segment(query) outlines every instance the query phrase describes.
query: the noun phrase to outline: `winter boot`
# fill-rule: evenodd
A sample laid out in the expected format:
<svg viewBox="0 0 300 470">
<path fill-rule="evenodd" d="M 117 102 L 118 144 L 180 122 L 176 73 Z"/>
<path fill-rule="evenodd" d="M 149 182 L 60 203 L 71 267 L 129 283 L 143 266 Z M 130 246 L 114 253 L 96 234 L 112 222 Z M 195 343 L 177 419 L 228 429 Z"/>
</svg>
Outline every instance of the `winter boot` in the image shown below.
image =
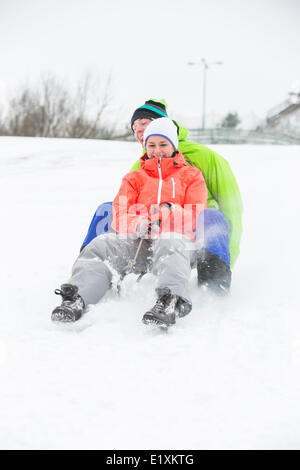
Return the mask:
<svg viewBox="0 0 300 470">
<path fill-rule="evenodd" d="M 175 307 L 175 311 L 179 318 L 181 318 L 187 315 L 191 312 L 192 308 L 192 303 L 186 299 L 182 298 L 183 297 L 178 297 L 177 300 Z"/>
<path fill-rule="evenodd" d="M 62 304 L 54 309 L 51 316 L 52 321 L 67 322 L 74 322 L 78 320 L 82 316 L 84 309 L 84 302 L 78 293 L 78 287 L 74 285 L 70 284 L 63 284 L 60 289 L 55 289 L 55 294 L 62 296 Z"/>
<path fill-rule="evenodd" d="M 154 307 L 145 313 L 142 320 L 146 324 L 154 324 L 164 326 L 170 326 L 176 323 L 175 316 L 175 307 L 177 300 L 177 296 L 172 293 L 169 288 L 165 287 L 166 288 L 157 288 L 156 290 L 158 298 Z"/>
<path fill-rule="evenodd" d="M 230 289 L 231 283 L 231 271 L 229 266 L 224 262 L 221 259 L 218 255 L 213 254 L 208 251 L 204 249 L 201 253 L 197 261 L 198 283 L 199 286 L 206 285 L 209 289 L 215 293 L 220 295 L 228 293 Z"/>
</svg>

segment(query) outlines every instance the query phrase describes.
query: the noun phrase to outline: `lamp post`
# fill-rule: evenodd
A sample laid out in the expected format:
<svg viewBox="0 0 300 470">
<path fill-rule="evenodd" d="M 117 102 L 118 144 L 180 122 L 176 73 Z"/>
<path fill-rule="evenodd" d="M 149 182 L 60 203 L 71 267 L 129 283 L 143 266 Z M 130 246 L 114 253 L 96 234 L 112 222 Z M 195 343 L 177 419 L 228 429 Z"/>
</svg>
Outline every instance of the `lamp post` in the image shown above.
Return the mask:
<svg viewBox="0 0 300 470">
<path fill-rule="evenodd" d="M 188 62 L 187 66 L 188 65 L 192 66 L 195 65 L 202 65 L 203 67 L 203 81 L 202 102 L 202 128 L 204 131 L 205 127 L 205 120 L 206 100 L 206 89 L 207 73 L 207 69 L 212 65 L 223 65 L 223 62 L 220 61 L 216 62 L 207 62 L 206 59 L 202 58 L 200 62 Z"/>
</svg>

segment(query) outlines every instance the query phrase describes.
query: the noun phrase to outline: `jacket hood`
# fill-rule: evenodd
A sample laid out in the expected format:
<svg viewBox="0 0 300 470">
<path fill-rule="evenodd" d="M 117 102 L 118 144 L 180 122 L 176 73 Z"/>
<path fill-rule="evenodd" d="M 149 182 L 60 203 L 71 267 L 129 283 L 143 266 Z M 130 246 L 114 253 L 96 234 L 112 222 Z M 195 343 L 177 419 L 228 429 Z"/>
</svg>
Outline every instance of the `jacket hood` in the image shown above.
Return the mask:
<svg viewBox="0 0 300 470">
<path fill-rule="evenodd" d="M 178 139 L 179 141 L 183 141 L 186 140 L 189 134 L 188 130 L 182 126 L 180 126 L 174 119 L 173 122 L 176 126 L 178 129 Z"/>
</svg>

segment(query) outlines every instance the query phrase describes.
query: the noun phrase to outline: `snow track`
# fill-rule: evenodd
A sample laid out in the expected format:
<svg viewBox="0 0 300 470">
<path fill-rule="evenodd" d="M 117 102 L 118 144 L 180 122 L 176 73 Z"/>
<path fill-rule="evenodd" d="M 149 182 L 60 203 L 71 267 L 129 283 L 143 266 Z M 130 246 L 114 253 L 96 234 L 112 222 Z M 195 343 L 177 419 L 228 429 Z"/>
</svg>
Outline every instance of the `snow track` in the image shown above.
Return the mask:
<svg viewBox="0 0 300 470">
<path fill-rule="evenodd" d="M 299 368 L 300 364 L 299 315 L 299 189 L 300 147 L 254 146 L 214 146 L 215 150 L 229 160 L 239 182 L 245 206 L 244 233 L 240 257 L 234 270 L 231 296 L 225 299 L 216 299 L 198 290 L 194 270 L 190 285 L 194 311 L 167 331 L 142 324 L 142 315 L 154 302 L 154 279 L 148 274 L 137 285 L 134 274 L 125 278 L 120 298 L 110 292 L 75 325 L 52 325 L 49 315 L 60 299 L 52 292 L 67 279 L 94 211 L 100 202 L 112 200 L 124 175 L 139 154 L 139 145 L 130 143 L 74 140 L 15 138 L 0 137 L 1 261 L 0 372 L 0 447 L 8 449 L 90 449 L 207 449 L 300 448 Z"/>
</svg>

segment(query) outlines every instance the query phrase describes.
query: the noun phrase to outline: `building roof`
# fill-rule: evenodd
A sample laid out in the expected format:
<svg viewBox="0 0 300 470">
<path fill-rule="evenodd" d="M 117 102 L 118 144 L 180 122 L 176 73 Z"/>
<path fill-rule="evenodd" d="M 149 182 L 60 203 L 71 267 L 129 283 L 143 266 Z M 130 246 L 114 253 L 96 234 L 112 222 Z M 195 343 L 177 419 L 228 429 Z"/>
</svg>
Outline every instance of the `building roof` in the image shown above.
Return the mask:
<svg viewBox="0 0 300 470">
<path fill-rule="evenodd" d="M 298 88 L 294 88 L 289 94 L 289 98 L 284 101 L 269 110 L 267 114 L 267 122 L 270 122 L 274 121 L 280 117 L 284 115 L 286 115 L 292 113 L 299 108 L 300 108 L 300 89 Z"/>
</svg>

